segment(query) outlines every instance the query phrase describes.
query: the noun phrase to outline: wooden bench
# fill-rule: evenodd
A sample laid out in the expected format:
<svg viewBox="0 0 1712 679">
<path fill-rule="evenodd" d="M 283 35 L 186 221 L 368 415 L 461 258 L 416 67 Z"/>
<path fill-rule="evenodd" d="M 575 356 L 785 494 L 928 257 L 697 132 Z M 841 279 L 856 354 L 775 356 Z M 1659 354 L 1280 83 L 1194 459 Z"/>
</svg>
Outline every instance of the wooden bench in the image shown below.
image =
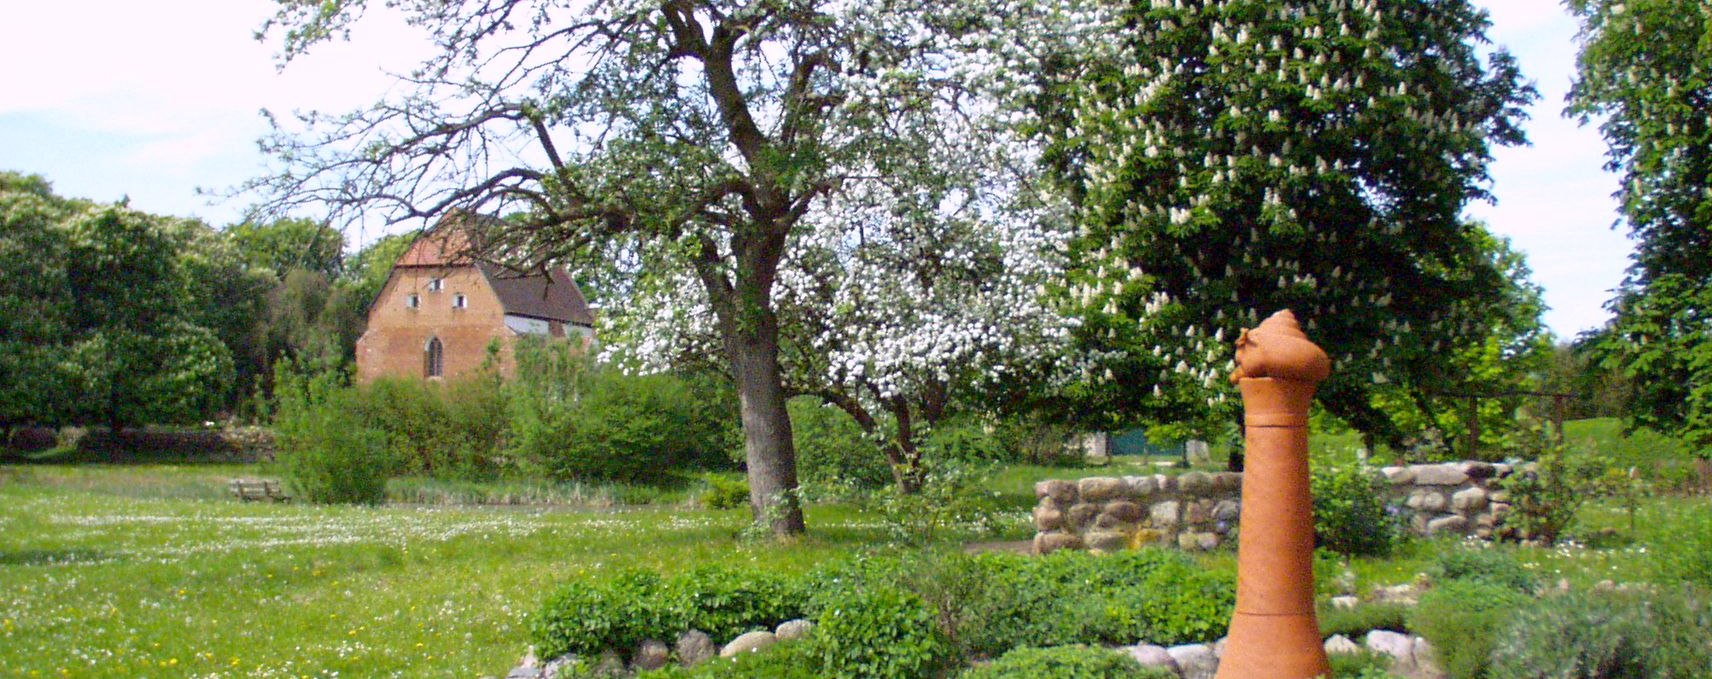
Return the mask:
<svg viewBox="0 0 1712 679">
<path fill-rule="evenodd" d="M 286 494 L 278 481 L 259 479 L 232 479 L 229 483 L 229 491 L 243 502 L 257 501 L 290 502 L 290 496 Z"/>
</svg>

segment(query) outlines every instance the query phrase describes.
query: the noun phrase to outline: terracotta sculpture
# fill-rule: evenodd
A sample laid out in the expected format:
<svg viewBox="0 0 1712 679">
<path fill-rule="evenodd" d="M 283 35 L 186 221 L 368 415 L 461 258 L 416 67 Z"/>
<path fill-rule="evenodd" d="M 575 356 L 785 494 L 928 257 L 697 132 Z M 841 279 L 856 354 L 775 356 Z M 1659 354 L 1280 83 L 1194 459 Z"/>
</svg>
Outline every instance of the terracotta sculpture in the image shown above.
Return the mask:
<svg viewBox="0 0 1712 679">
<path fill-rule="evenodd" d="M 1236 608 L 1216 679 L 1306 679 L 1330 673 L 1314 611 L 1312 560 L 1314 541 L 1307 458 L 1307 417 L 1316 385 L 1330 373 L 1330 359 L 1304 335 L 1290 310 L 1278 312 L 1237 339 L 1237 369 L 1231 378 L 1239 385 L 1245 408 L 1246 469 L 1242 483 Z"/>
</svg>

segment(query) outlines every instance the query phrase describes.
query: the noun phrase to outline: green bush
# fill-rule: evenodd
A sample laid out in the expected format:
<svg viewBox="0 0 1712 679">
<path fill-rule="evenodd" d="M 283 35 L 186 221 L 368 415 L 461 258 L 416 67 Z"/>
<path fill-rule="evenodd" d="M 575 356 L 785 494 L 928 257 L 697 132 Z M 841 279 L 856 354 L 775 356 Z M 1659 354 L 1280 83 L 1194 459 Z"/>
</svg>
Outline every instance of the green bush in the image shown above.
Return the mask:
<svg viewBox="0 0 1712 679">
<path fill-rule="evenodd" d="M 750 570 L 740 571 L 725 566 L 703 566 L 673 577 L 666 581 L 661 599 L 677 613 L 671 617 L 685 628 L 702 630 L 715 639 L 727 641 L 749 631 L 773 628 L 785 621 L 804 616 L 801 588 L 794 580 L 766 572 Z M 673 630 L 671 635 L 656 637 L 667 641 L 683 630 Z"/>
<path fill-rule="evenodd" d="M 1534 467 L 1530 470 L 1516 472 L 1498 481 L 1497 486 L 1510 494 L 1512 509 L 1504 522 L 1504 537 L 1523 540 L 1534 540 L 1548 544 L 1555 542 L 1573 523 L 1581 505 L 1595 493 L 1606 466 L 1602 459 L 1594 456 L 1573 454 L 1559 446 L 1551 445 L 1539 449 Z"/>
<path fill-rule="evenodd" d="M 889 464 L 873 441 L 865 436 L 853 418 L 838 408 L 823 404 L 813 397 L 797 397 L 788 402 L 800 480 L 804 488 L 818 495 L 836 496 L 870 491 L 884 487 L 894 480 Z"/>
<path fill-rule="evenodd" d="M 1478 581 L 1502 587 L 1526 594 L 1535 593 L 1538 581 L 1534 574 L 1525 569 L 1510 551 L 1501 548 L 1485 547 L 1481 548 L 1456 548 L 1440 551 L 1426 573 L 1436 582 L 1467 580 Z"/>
<path fill-rule="evenodd" d="M 1386 556 L 1394 549 L 1402 533 L 1399 522 L 1385 504 L 1389 486 L 1381 475 L 1366 466 L 1315 468 L 1310 476 L 1316 541 L 1318 546 L 1346 555 Z"/>
<path fill-rule="evenodd" d="M 378 505 L 387 499 L 387 474 L 390 466 L 385 455 L 385 438 L 359 420 L 349 406 L 352 393 L 342 391 L 327 394 L 319 404 L 303 404 L 284 410 L 275 425 L 280 464 L 295 497 L 316 503 L 348 503 L 352 505 Z"/>
<path fill-rule="evenodd" d="M 1364 649 L 1357 652 L 1329 655 L 1328 659 L 1331 670 L 1329 679 L 1398 679 L 1389 670 L 1392 660 L 1390 656 Z"/>
<path fill-rule="evenodd" d="M 998 494 L 990 490 L 988 482 L 989 467 L 952 460 L 938 460 L 928 463 L 919 491 L 907 495 L 896 492 L 875 493 L 866 499 L 869 508 L 878 512 L 892 540 L 906 545 L 927 545 L 972 535 L 983 536 L 993 534 L 999 529 L 1003 510 Z"/>
<path fill-rule="evenodd" d="M 1712 508 L 1704 503 L 1693 504 L 1685 503 L 1660 509 L 1668 513 L 1663 516 L 1651 517 L 1660 532 L 1657 537 L 1649 540 L 1650 569 L 1655 580 L 1664 583 L 1690 583 L 1703 588 L 1712 588 L 1712 518 L 1707 510 Z"/>
<path fill-rule="evenodd" d="M 1673 589 L 1657 594 L 1638 592 L 1602 592 L 1576 593 L 1544 599 L 1518 613 L 1494 646 L 1491 675 L 1496 677 L 1554 679 L 1686 679 L 1712 676 L 1712 612 L 1705 600 L 1688 589 Z"/>
<path fill-rule="evenodd" d="M 663 580 L 653 572 L 627 569 L 606 580 L 581 580 L 568 583 L 549 596 L 531 626 L 531 641 L 542 658 L 552 658 L 571 653 L 593 657 L 606 650 L 628 653 L 648 639 L 672 639 L 687 627 L 676 608 L 668 601 Z"/>
<path fill-rule="evenodd" d="M 1365 603 L 1349 608 L 1324 607 L 1318 613 L 1317 617 L 1322 636 L 1343 635 L 1356 640 L 1373 630 L 1407 631 L 1407 616 L 1411 607 L 1397 603 Z"/>
<path fill-rule="evenodd" d="M 747 507 L 749 502 L 749 487 L 746 479 L 729 477 L 719 474 L 712 473 L 703 475 L 704 488 L 698 497 L 699 504 L 704 508 L 719 510 Z"/>
<path fill-rule="evenodd" d="M 824 677 L 836 679 L 911 679 L 930 676 L 951 664 L 955 653 L 936 625 L 934 613 L 920 597 L 901 588 L 879 586 L 845 590 L 821 600 L 814 633 L 809 640 L 819 658 Z"/>
<path fill-rule="evenodd" d="M 1438 655 L 1443 669 L 1454 679 L 1476 679 L 1489 676 L 1487 669 L 1497 635 L 1504 629 L 1512 615 L 1530 601 L 1529 597 L 1507 586 L 1476 579 L 1462 579 L 1445 582 L 1426 592 L 1408 618 L 1409 628 L 1429 641 Z"/>
<path fill-rule="evenodd" d="M 966 679 L 1033 679 L 1055 677 L 1073 677 L 1079 679 L 1170 679 L 1178 676 L 1173 671 L 1161 668 L 1145 668 L 1125 653 L 1100 647 L 1072 645 L 1043 648 L 1017 648 L 991 662 L 957 676 Z"/>
<path fill-rule="evenodd" d="M 558 480 L 657 481 L 683 469 L 705 469 L 729 464 L 729 450 L 735 445 L 735 414 L 721 410 L 732 402 L 708 396 L 710 392 L 674 375 L 626 375 L 615 369 L 592 369 L 580 375 L 576 384 L 561 390 L 557 398 L 549 393 L 521 398 L 513 409 L 510 453 L 530 469 L 536 469 Z"/>
</svg>

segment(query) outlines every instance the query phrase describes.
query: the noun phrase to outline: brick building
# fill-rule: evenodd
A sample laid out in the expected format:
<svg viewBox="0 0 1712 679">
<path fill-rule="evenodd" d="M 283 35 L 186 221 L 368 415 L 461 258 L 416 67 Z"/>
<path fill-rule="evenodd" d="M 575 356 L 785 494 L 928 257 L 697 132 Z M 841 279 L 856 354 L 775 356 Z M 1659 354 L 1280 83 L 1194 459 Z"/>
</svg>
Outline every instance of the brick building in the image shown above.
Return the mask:
<svg viewBox="0 0 1712 679">
<path fill-rule="evenodd" d="M 381 376 L 416 377 L 433 380 L 454 378 L 480 368 L 487 359 L 490 344 L 498 346 L 499 370 L 507 377 L 515 371 L 514 352 L 517 337 L 536 335 L 588 344 L 593 341 L 593 316 L 578 286 L 563 269 L 554 269 L 547 275 L 526 275 L 467 257 L 471 237 L 451 219 L 443 219 L 437 227 L 417 239 L 395 264 L 389 278 L 369 309 L 367 328 L 356 344 L 357 380 L 365 383 Z"/>
</svg>

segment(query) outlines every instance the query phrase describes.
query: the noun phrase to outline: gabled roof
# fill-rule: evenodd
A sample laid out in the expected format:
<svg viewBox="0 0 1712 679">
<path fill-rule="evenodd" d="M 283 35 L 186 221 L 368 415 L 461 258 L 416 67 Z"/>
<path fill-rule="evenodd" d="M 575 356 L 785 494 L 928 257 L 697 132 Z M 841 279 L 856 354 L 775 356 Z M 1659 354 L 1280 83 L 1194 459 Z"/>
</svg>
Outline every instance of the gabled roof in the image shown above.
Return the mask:
<svg viewBox="0 0 1712 679">
<path fill-rule="evenodd" d="M 480 270 L 502 305 L 503 313 L 593 327 L 594 319 L 586 299 L 575 282 L 563 268 L 554 267 L 544 275 L 523 273 L 497 264 L 479 261 L 474 255 L 472 234 L 464 225 L 465 220 L 499 221 L 494 218 L 460 213 L 446 215 L 431 229 L 418 238 L 395 263 L 395 268 L 473 266 Z"/>
</svg>

